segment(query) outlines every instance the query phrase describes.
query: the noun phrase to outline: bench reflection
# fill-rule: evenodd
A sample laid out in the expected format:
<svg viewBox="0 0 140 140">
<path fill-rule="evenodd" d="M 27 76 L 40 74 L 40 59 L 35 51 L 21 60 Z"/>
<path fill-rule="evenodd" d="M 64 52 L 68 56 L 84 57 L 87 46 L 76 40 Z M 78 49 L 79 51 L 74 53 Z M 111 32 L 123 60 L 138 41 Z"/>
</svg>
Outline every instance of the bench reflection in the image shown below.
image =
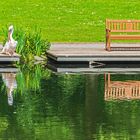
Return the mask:
<svg viewBox="0 0 140 140">
<path fill-rule="evenodd" d="M 112 81 L 111 79 L 111 75 L 109 74 L 105 74 L 105 94 L 104 96 L 105 100 L 120 99 L 140 99 L 140 81 L 131 80 L 119 81 Z"/>
</svg>

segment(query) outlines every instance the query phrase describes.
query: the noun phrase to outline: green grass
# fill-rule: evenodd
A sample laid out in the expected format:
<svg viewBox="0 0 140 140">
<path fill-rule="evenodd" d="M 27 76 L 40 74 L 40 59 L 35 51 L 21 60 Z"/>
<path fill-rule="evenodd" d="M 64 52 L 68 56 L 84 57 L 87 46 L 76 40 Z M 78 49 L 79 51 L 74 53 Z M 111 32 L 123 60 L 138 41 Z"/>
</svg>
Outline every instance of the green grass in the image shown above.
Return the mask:
<svg viewBox="0 0 140 140">
<path fill-rule="evenodd" d="M 41 28 L 43 37 L 47 39 L 51 42 L 98 42 L 105 41 L 105 18 L 112 19 L 140 19 L 140 11 L 139 0 L 83 0 L 2 0 L 0 6 L 0 29 L 7 25 L 11 24 L 11 23 L 17 27 L 21 26 L 25 30 L 32 30 L 36 27 Z M 0 32 L 1 40 L 3 35 Z"/>
</svg>

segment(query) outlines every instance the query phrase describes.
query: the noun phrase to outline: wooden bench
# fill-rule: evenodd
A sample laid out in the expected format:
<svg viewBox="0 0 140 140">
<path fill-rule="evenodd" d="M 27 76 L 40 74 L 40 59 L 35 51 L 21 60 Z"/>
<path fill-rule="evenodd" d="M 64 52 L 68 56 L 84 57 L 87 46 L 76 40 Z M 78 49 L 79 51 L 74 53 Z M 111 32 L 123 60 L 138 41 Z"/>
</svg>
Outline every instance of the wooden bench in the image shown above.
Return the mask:
<svg viewBox="0 0 140 140">
<path fill-rule="evenodd" d="M 107 18 L 106 23 L 106 50 L 110 51 L 111 49 L 111 45 L 110 47 L 111 41 L 112 40 L 140 40 L 140 20 L 108 20 Z"/>
</svg>

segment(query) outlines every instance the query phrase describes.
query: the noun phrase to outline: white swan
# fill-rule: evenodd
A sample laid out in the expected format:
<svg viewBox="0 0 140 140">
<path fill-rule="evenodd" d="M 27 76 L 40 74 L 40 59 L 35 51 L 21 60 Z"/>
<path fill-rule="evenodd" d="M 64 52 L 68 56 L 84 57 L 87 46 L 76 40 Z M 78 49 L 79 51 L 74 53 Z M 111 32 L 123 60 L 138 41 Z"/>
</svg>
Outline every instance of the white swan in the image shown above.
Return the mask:
<svg viewBox="0 0 140 140">
<path fill-rule="evenodd" d="M 8 34 L 8 39 L 3 48 L 1 52 L 2 53 L 8 54 L 9 55 L 13 55 L 16 49 L 16 47 L 18 42 L 14 40 L 12 36 L 13 34 L 14 28 L 12 24 L 10 27 L 9 25 Z"/>
</svg>

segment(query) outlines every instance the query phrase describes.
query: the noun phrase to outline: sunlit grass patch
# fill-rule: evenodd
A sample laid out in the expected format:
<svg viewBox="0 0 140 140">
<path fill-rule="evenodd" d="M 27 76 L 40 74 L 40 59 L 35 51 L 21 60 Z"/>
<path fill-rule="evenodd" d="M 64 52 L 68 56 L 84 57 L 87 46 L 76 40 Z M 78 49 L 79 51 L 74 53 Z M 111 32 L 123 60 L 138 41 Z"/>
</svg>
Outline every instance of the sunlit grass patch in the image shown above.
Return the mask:
<svg viewBox="0 0 140 140">
<path fill-rule="evenodd" d="M 1 2 L 0 9 L 0 28 L 6 25 L 13 24 L 17 27 L 22 27 L 22 29 L 30 31 L 36 26 L 41 28 L 43 38 L 47 39 L 51 42 L 100 42 L 105 41 L 105 18 L 112 19 L 140 19 L 139 17 L 140 13 L 139 0 L 121 0 L 117 1 L 113 0 L 68 0 L 70 1 L 62 0 L 32 0 L 29 1 L 25 0 L 6 0 Z M 2 38 L 0 37 L 0 39 L 4 39 Z M 3 35 L 0 33 L 1 36 Z"/>
</svg>

